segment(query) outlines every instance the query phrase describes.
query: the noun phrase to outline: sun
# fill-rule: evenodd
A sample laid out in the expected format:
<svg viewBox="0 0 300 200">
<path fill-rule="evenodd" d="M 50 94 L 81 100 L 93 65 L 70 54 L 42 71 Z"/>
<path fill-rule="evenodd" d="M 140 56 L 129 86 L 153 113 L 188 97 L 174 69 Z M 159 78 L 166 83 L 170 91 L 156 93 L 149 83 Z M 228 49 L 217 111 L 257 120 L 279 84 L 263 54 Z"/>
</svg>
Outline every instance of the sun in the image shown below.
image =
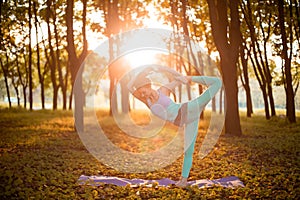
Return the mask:
<svg viewBox="0 0 300 200">
<path fill-rule="evenodd" d="M 138 51 L 134 51 L 127 54 L 124 57 L 128 62 L 131 68 L 135 68 L 151 64 L 156 64 L 157 62 L 157 60 L 158 52 L 154 50 L 140 50 Z"/>
</svg>

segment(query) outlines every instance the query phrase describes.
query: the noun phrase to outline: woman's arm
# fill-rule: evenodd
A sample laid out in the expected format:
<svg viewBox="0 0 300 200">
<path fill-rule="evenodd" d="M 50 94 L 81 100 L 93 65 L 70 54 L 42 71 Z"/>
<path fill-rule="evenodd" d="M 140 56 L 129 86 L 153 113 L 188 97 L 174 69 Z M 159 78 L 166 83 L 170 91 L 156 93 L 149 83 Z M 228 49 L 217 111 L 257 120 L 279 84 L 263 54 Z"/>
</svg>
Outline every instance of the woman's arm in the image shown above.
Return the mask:
<svg viewBox="0 0 300 200">
<path fill-rule="evenodd" d="M 177 87 L 182 84 L 186 84 L 191 81 L 191 78 L 187 76 L 183 76 L 180 74 L 177 76 L 175 76 L 173 81 L 161 87 L 160 90 L 161 91 L 166 95 L 169 96 L 171 91 L 172 91 Z M 177 73 L 178 72 L 174 73 L 177 74 Z"/>
<path fill-rule="evenodd" d="M 169 93 L 175 89 L 173 88 L 175 88 L 181 84 L 179 81 L 175 80 L 167 84 L 160 87 L 159 90 L 164 94 L 168 96 L 171 94 Z"/>
</svg>

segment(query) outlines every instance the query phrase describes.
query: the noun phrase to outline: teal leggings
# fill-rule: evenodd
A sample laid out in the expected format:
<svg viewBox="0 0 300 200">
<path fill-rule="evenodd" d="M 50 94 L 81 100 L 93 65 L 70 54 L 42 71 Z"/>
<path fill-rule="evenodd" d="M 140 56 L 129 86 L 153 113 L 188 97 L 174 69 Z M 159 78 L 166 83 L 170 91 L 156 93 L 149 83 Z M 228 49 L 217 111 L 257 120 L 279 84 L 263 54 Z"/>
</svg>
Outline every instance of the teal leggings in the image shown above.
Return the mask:
<svg viewBox="0 0 300 200">
<path fill-rule="evenodd" d="M 188 178 L 192 165 L 194 148 L 198 132 L 199 117 L 203 109 L 208 102 L 214 97 L 221 87 L 222 83 L 220 79 L 216 77 L 200 76 L 192 76 L 192 82 L 193 82 L 208 86 L 207 90 L 199 96 L 192 100 L 187 102 L 187 108 L 186 117 L 184 117 L 185 121 L 183 126 L 184 130 L 184 135 L 185 139 L 184 144 L 184 158 L 182 170 L 182 177 Z M 169 111 L 178 113 L 178 106 L 173 106 L 174 109 L 168 110 Z"/>
</svg>

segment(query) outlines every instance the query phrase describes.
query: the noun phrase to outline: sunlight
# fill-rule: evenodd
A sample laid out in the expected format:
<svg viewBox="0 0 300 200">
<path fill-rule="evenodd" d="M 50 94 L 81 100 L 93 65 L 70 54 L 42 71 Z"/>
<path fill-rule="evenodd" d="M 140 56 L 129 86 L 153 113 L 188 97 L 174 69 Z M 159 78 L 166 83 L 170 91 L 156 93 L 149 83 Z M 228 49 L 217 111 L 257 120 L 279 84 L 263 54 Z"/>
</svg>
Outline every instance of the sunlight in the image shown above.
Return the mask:
<svg viewBox="0 0 300 200">
<path fill-rule="evenodd" d="M 159 28 L 163 29 L 172 30 L 171 26 L 166 24 L 166 23 L 163 19 L 159 19 L 160 14 L 158 9 L 155 7 L 153 3 L 151 3 L 146 6 L 146 10 L 149 12 L 148 16 L 145 16 L 141 19 L 142 21 L 143 26 L 138 28 Z M 99 46 L 99 44 L 100 44 L 108 38 L 101 33 L 92 31 L 90 27 L 87 27 L 87 31 L 88 49 L 92 50 Z M 94 23 L 99 24 L 100 27 L 106 27 L 105 22 L 103 17 L 102 11 L 97 12 L 88 13 L 87 15 L 88 19 Z M 147 56 L 142 56 L 145 57 L 149 57 Z"/>
<path fill-rule="evenodd" d="M 165 21 L 161 19 L 159 19 L 160 13 L 158 9 L 152 4 L 154 3 L 150 3 L 146 8 L 149 13 L 149 17 L 144 18 L 143 21 L 144 27 L 149 28 L 160 28 L 172 30 L 172 29 L 171 25 L 169 25 L 165 24 Z"/>
<path fill-rule="evenodd" d="M 139 51 L 135 51 L 131 53 L 127 54 L 124 56 L 125 58 L 129 63 L 131 68 L 134 68 L 142 66 L 149 64 L 153 64 L 157 63 L 158 60 L 157 59 L 158 52 L 153 50 L 141 50 Z"/>
</svg>

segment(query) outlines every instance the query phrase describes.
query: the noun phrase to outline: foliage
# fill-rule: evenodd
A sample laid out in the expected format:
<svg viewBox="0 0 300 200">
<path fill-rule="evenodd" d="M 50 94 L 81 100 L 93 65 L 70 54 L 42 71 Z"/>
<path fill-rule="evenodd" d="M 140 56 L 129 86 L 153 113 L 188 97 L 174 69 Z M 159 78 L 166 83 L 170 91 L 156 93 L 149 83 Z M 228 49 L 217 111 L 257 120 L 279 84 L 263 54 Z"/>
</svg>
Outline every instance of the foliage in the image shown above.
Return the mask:
<svg viewBox="0 0 300 200">
<path fill-rule="evenodd" d="M 292 124 L 287 123 L 286 119 L 281 117 L 274 117 L 267 121 L 263 117 L 258 115 L 251 118 L 241 118 L 244 137 L 221 137 L 213 152 L 202 160 L 195 157 L 189 180 L 206 178 L 211 179 L 232 175 L 238 176 L 245 183 L 245 188 L 229 189 L 218 187 L 199 189 L 195 187 L 179 188 L 172 186 L 170 188 L 144 187 L 133 188 L 104 185 L 97 187 L 78 185 L 77 180 L 81 174 L 94 175 L 100 174 L 132 178 L 159 179 L 166 177 L 176 180 L 180 174 L 182 159 L 163 169 L 151 173 L 141 174 L 126 174 L 116 171 L 101 164 L 86 150 L 76 133 L 72 131 L 73 123 L 72 113 L 60 111 L 28 111 L 20 109 L 0 109 L 0 120 L 0 199 L 135 199 L 255 199 L 259 198 L 268 199 L 300 199 L 299 155 L 300 123 Z M 99 113 L 99 117 L 107 117 L 107 112 Z"/>
</svg>

